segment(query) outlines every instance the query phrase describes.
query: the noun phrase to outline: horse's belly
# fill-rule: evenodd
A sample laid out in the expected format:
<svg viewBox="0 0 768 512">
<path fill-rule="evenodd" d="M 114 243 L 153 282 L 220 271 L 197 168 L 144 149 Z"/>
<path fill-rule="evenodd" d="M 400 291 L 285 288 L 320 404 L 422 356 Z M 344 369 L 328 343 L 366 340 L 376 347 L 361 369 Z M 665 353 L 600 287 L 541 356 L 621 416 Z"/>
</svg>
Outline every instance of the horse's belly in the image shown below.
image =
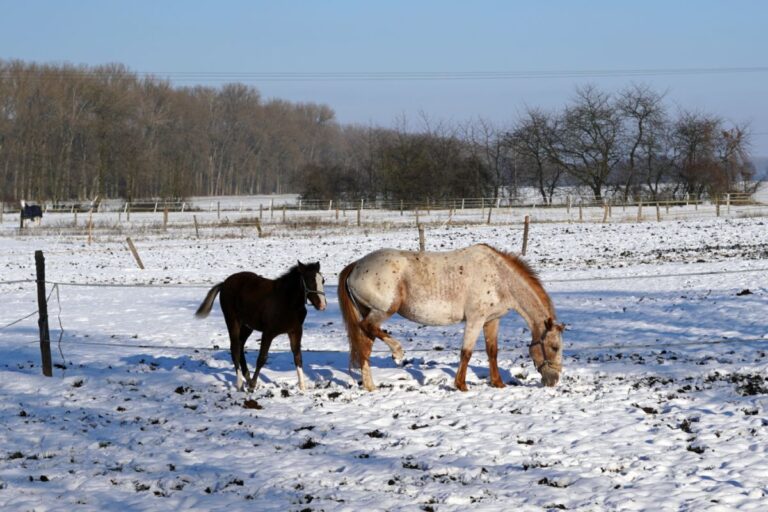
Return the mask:
<svg viewBox="0 0 768 512">
<path fill-rule="evenodd" d="M 398 312 L 401 316 L 415 322 L 427 325 L 448 325 L 458 323 L 464 320 L 464 314 L 463 310 L 448 302 L 437 300 L 426 300 L 402 305 Z"/>
</svg>

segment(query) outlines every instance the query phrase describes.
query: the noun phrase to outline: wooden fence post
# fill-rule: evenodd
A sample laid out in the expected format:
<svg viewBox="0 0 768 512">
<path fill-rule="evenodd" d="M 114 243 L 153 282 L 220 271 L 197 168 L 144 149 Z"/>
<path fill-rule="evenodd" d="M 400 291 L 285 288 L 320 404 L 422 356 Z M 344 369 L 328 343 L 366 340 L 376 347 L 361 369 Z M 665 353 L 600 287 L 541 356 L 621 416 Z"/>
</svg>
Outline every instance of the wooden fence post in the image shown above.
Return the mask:
<svg viewBox="0 0 768 512">
<path fill-rule="evenodd" d="M 524 224 L 523 239 L 521 255 L 525 256 L 527 250 L 529 230 L 529 222 L 530 220 L 527 214 L 524 219 Z"/>
<path fill-rule="evenodd" d="M 87 228 L 88 230 L 88 242 L 89 246 L 92 242 L 93 234 L 93 222 L 92 217 L 93 213 L 93 209 L 91 209 L 89 213 L 88 224 Z"/>
<path fill-rule="evenodd" d="M 259 219 L 261 220 L 263 217 L 263 204 L 260 203 L 259 206 Z"/>
<path fill-rule="evenodd" d="M 642 201 L 640 201 L 638 202 L 638 206 L 637 221 L 638 223 L 642 221 Z"/>
<path fill-rule="evenodd" d="M 165 230 L 167 229 L 169 212 L 168 209 L 168 207 L 166 206 L 163 211 L 163 229 Z"/>
<path fill-rule="evenodd" d="M 255 223 L 258 233 L 258 237 L 262 239 L 263 235 L 261 223 L 259 219 L 258 220 L 257 218 Z"/>
<path fill-rule="evenodd" d="M 404 204 L 402 198 L 400 201 L 400 215 L 403 216 L 403 208 Z"/>
<path fill-rule="evenodd" d="M 51 357 L 47 305 L 45 290 L 45 269 L 44 256 L 42 250 L 37 250 L 35 253 L 38 311 L 39 316 L 38 323 L 39 328 L 42 368 L 43 376 L 52 377 L 52 361 Z"/>
<path fill-rule="evenodd" d="M 719 197 L 716 197 L 715 201 L 716 211 L 716 216 L 719 217 L 720 217 L 720 204 Z"/>
<path fill-rule="evenodd" d="M 143 270 L 145 268 L 141 259 L 130 237 L 127 237 L 126 241 L 133 256 L 139 268 Z"/>
<path fill-rule="evenodd" d="M 661 220 L 660 206 L 658 202 L 656 204 L 656 212 L 657 222 L 660 222 Z"/>
<path fill-rule="evenodd" d="M 361 208 L 359 207 L 357 211 L 357 226 L 361 226 Z"/>
<path fill-rule="evenodd" d="M 3 220 L 4 207 L 4 203 L 2 202 L 0 202 L 0 224 L 2 224 Z"/>
<path fill-rule="evenodd" d="M 198 222 L 195 214 L 194 216 L 193 214 L 193 218 L 196 235 L 196 238 L 199 238 L 199 229 Z"/>
<path fill-rule="evenodd" d="M 420 224 L 417 225 L 418 230 L 419 240 L 419 251 L 424 253 L 425 249 L 425 237 L 424 226 Z"/>
<path fill-rule="evenodd" d="M 493 204 L 490 204 L 488 210 L 488 214 L 486 223 L 489 224 L 491 223 L 491 217 L 493 208 Z"/>
<path fill-rule="evenodd" d="M 220 210 L 221 212 L 220 205 L 220 201 L 217 201 L 217 219 L 220 219 Z"/>
<path fill-rule="evenodd" d="M 284 203 L 282 211 L 282 223 L 285 224 L 286 222 L 286 206 Z"/>
</svg>

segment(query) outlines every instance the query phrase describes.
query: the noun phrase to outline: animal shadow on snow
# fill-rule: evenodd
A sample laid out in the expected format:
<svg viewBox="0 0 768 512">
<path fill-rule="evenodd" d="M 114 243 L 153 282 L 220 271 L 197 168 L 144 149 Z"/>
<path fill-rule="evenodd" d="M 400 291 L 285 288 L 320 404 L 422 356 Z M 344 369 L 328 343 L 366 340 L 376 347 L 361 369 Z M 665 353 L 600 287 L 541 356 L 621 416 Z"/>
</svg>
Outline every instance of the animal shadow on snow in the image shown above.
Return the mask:
<svg viewBox="0 0 768 512">
<path fill-rule="evenodd" d="M 314 387 L 319 384 L 349 387 L 350 379 L 348 372 L 348 354 L 343 352 L 324 352 L 302 351 L 304 376 L 310 381 L 309 386 Z M 274 345 L 268 354 L 267 361 L 259 376 L 257 385 L 279 385 L 278 381 L 269 376 L 275 372 L 284 373 L 286 377 L 280 381 L 288 380 L 292 385 L 297 384 L 296 370 L 292 352 L 275 350 Z M 228 363 L 223 372 L 225 381 L 234 387 L 236 383 L 236 375 L 229 350 L 223 348 L 212 355 L 213 359 Z M 258 343 L 253 343 L 251 348 L 246 347 L 246 357 L 249 369 L 252 372 L 256 365 L 256 359 L 259 349 Z"/>
</svg>

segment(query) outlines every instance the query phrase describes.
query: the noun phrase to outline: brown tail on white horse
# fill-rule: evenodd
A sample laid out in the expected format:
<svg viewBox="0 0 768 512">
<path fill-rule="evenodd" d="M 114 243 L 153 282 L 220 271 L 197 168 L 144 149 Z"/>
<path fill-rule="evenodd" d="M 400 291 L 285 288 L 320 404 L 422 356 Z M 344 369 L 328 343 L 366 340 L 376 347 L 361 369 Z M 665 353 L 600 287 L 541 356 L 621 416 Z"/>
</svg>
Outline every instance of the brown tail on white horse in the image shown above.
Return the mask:
<svg viewBox="0 0 768 512">
<path fill-rule="evenodd" d="M 363 315 L 351 295 L 347 285 L 347 279 L 357 263 L 353 262 L 342 270 L 339 275 L 338 296 L 341 311 L 345 323 L 349 341 L 350 349 L 350 367 L 361 368 L 364 361 L 367 361 L 372 349 L 373 339 L 367 335 L 361 326 Z"/>
</svg>

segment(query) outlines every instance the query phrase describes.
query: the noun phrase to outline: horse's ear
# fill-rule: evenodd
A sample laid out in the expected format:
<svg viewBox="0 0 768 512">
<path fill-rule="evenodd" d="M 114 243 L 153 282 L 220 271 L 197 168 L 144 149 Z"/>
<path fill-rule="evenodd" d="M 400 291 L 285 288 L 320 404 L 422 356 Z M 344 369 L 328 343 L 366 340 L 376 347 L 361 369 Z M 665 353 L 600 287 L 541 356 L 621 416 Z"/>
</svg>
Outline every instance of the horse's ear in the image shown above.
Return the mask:
<svg viewBox="0 0 768 512">
<path fill-rule="evenodd" d="M 560 324 L 556 324 L 556 328 L 559 332 L 563 333 L 566 329 L 566 325 L 563 323 L 558 323 Z"/>
<path fill-rule="evenodd" d="M 301 261 L 297 260 L 298 268 L 301 273 L 305 272 L 306 268 L 304 264 Z"/>
</svg>

